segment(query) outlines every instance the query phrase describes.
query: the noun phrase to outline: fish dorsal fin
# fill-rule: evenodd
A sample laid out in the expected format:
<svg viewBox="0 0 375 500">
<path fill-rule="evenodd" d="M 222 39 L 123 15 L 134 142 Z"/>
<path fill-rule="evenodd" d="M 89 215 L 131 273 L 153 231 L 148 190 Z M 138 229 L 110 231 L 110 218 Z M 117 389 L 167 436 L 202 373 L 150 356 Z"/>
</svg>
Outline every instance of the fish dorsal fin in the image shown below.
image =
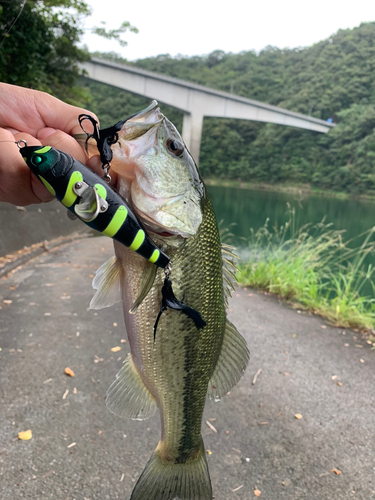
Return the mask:
<svg viewBox="0 0 375 500">
<path fill-rule="evenodd" d="M 213 374 L 209 382 L 208 389 L 208 394 L 209 398 L 218 401 L 233 387 L 236 385 L 244 373 L 249 359 L 249 350 L 246 341 L 239 333 L 233 324 L 227 320 L 221 352 Z"/>
<path fill-rule="evenodd" d="M 90 303 L 90 309 L 100 309 L 111 306 L 121 300 L 121 286 L 120 282 L 121 276 L 121 263 L 114 257 L 112 257 L 102 265 L 97 271 L 92 283 L 93 288 L 97 290 Z"/>
<path fill-rule="evenodd" d="M 236 249 L 231 246 L 222 243 L 221 246 L 222 262 L 223 284 L 225 305 L 228 306 L 228 300 L 231 296 L 231 294 L 234 289 L 234 284 L 238 282 L 234 273 L 239 270 L 237 268 L 233 263 L 233 259 L 239 259 L 239 257 L 232 251 Z"/>
<path fill-rule="evenodd" d="M 143 420 L 153 415 L 156 410 L 156 404 L 154 399 L 144 384 L 136 368 L 130 353 L 125 360 L 124 365 L 116 376 L 116 380 L 112 383 L 107 392 L 106 404 L 109 410 L 118 416 L 138 420 Z"/>
<path fill-rule="evenodd" d="M 139 294 L 134 303 L 129 311 L 132 314 L 134 314 L 149 292 L 154 282 L 156 276 L 157 268 L 154 264 L 148 263 L 147 264 L 142 274 L 141 284 L 141 288 Z"/>
</svg>

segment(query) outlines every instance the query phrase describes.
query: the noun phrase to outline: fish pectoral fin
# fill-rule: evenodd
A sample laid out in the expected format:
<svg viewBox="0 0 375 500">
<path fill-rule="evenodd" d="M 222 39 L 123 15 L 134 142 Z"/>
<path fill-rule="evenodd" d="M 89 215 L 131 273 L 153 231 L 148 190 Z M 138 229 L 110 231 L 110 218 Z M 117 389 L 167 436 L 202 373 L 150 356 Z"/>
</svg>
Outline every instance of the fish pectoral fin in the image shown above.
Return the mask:
<svg viewBox="0 0 375 500">
<path fill-rule="evenodd" d="M 141 288 L 139 294 L 134 303 L 129 311 L 132 314 L 134 314 L 149 292 L 154 282 L 158 267 L 150 263 L 148 263 L 145 268 L 142 274 L 141 284 Z"/>
<path fill-rule="evenodd" d="M 106 404 L 109 410 L 118 416 L 138 420 L 143 420 L 153 415 L 157 409 L 155 400 L 143 382 L 133 361 L 130 353 L 125 360 L 123 366 L 116 376 L 116 380 L 112 383 L 107 392 Z"/>
<path fill-rule="evenodd" d="M 221 352 L 213 374 L 209 382 L 208 389 L 208 398 L 218 401 L 233 387 L 236 385 L 244 373 L 248 362 L 250 353 L 245 340 L 239 333 L 233 324 L 227 320 Z"/>
<path fill-rule="evenodd" d="M 111 306 L 121 300 L 121 286 L 120 282 L 121 276 L 121 263 L 114 257 L 112 257 L 102 265 L 97 271 L 92 283 L 93 288 L 97 290 L 90 303 L 90 309 L 100 309 Z"/>
</svg>

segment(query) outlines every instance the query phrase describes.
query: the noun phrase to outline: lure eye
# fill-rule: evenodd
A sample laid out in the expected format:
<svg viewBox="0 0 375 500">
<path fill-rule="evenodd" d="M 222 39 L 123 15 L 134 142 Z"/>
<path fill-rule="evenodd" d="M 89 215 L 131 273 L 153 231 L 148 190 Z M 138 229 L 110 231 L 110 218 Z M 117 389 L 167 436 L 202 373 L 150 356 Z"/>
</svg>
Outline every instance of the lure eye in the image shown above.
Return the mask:
<svg viewBox="0 0 375 500">
<path fill-rule="evenodd" d="M 184 150 L 184 146 L 181 142 L 177 140 L 169 139 L 166 144 L 167 148 L 172 154 L 176 156 L 180 156 L 183 152 Z"/>
<path fill-rule="evenodd" d="M 42 161 L 42 157 L 37 155 L 34 155 L 31 160 L 31 161 L 34 166 L 38 166 Z"/>
</svg>

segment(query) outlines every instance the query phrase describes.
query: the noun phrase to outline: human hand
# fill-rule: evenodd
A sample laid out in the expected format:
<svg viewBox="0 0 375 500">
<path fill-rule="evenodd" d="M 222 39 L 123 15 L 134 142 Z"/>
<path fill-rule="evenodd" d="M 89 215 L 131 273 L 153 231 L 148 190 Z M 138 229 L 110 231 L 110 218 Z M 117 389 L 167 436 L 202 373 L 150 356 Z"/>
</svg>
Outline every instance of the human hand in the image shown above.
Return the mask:
<svg viewBox="0 0 375 500">
<path fill-rule="evenodd" d="M 11 203 L 23 206 L 36 203 L 51 201 L 53 197 L 25 164 L 15 142 L 22 139 L 27 142 L 27 146 L 40 145 L 48 145 L 68 153 L 79 161 L 85 164 L 102 176 L 101 165 L 98 155 L 89 160 L 84 152 L 72 135 L 81 132 L 77 116 L 82 113 L 90 114 L 96 118 L 94 114 L 84 109 L 69 105 L 45 93 L 8 84 L 0 83 L 0 201 Z"/>
</svg>

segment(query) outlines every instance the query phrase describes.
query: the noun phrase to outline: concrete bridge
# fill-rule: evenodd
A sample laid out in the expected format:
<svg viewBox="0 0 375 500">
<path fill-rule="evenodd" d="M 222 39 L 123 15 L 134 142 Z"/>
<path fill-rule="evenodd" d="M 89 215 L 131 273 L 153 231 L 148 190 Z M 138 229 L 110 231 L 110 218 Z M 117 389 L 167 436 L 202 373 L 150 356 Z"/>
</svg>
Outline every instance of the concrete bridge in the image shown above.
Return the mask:
<svg viewBox="0 0 375 500">
<path fill-rule="evenodd" d="M 134 67 L 115 63 L 95 58 L 81 65 L 90 79 L 126 90 L 156 100 L 174 107 L 184 112 L 182 136 L 194 159 L 198 162 L 204 116 L 238 119 L 242 119 L 273 123 L 326 133 L 335 125 L 325 121 L 253 100 L 216 90 L 178 79 L 169 77 Z"/>
</svg>

